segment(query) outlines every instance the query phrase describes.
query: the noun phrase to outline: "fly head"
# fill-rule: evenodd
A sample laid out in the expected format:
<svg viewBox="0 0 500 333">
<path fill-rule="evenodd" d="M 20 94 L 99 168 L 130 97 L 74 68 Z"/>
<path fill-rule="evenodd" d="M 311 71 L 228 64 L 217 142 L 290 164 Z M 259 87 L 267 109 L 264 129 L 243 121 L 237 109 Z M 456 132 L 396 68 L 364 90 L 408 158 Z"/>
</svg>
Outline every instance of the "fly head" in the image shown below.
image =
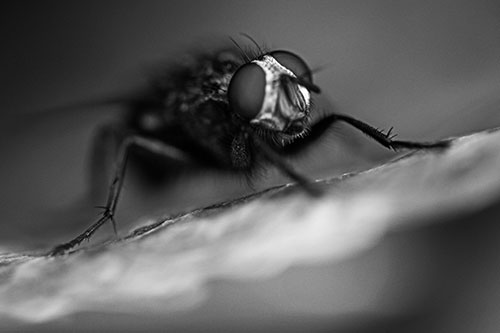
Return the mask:
<svg viewBox="0 0 500 333">
<path fill-rule="evenodd" d="M 249 122 L 252 127 L 292 138 L 298 137 L 307 130 L 311 105 L 311 92 L 319 93 L 319 88 L 313 83 L 311 71 L 305 62 L 297 55 L 288 51 L 273 51 L 263 55 L 256 59 L 241 66 L 232 77 L 228 89 L 228 96 L 230 108 L 242 118 Z"/>
</svg>

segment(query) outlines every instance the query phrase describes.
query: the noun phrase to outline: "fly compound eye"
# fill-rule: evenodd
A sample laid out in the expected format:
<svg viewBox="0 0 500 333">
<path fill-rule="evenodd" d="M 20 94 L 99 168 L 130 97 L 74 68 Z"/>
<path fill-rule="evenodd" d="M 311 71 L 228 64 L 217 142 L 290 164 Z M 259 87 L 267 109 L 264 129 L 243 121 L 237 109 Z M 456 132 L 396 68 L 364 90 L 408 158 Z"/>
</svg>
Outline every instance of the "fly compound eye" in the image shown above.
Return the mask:
<svg viewBox="0 0 500 333">
<path fill-rule="evenodd" d="M 256 64 L 250 63 L 244 65 L 238 69 L 231 79 L 228 89 L 229 106 L 239 115 L 245 119 L 253 119 L 259 112 L 263 103 L 265 94 L 266 78 L 265 73 L 261 67 Z"/>
<path fill-rule="evenodd" d="M 280 50 L 270 52 L 269 55 L 271 56 L 283 66 L 291 71 L 302 81 L 309 85 L 313 85 L 312 78 L 311 70 L 302 58 L 295 54 L 288 51 Z"/>
</svg>

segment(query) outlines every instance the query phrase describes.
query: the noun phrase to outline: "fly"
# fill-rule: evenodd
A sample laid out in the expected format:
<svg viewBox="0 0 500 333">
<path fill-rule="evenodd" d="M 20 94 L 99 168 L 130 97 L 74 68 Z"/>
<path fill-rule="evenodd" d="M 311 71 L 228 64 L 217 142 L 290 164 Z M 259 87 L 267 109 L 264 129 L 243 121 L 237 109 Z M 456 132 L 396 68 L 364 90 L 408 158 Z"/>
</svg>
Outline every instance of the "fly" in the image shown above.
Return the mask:
<svg viewBox="0 0 500 333">
<path fill-rule="evenodd" d="M 149 163 L 149 167 L 160 173 L 164 170 L 173 171 L 163 167 L 173 163 L 219 169 L 252 177 L 260 169 L 273 166 L 298 184 L 304 191 L 313 196 L 321 195 L 320 191 L 303 175 L 286 162 L 285 158 L 300 154 L 331 128 L 334 123 L 343 122 L 360 131 L 383 146 L 391 150 L 445 148 L 447 141 L 430 142 L 397 141 L 390 131 L 384 132 L 348 115 L 331 112 L 314 123 L 311 116 L 315 112 L 311 102 L 314 95 L 320 93 L 320 88 L 314 83 L 311 69 L 303 59 L 295 53 L 284 50 L 263 50 L 255 43 L 257 50 L 244 50 L 233 40 L 234 46 L 222 49 L 210 54 L 198 55 L 193 64 L 180 66 L 167 70 L 156 78 L 147 92 L 130 99 L 119 101 L 130 110 L 122 123 L 110 124 L 102 129 L 96 140 L 94 170 L 99 171 L 104 148 L 112 138 L 117 147 L 116 162 L 107 197 L 101 217 L 77 237 L 54 248 L 49 254 L 54 255 L 65 253 L 91 237 L 104 223 L 111 222 L 116 232 L 115 215 L 129 157 L 134 154 L 145 154 L 162 158 L 163 163 Z"/>
</svg>

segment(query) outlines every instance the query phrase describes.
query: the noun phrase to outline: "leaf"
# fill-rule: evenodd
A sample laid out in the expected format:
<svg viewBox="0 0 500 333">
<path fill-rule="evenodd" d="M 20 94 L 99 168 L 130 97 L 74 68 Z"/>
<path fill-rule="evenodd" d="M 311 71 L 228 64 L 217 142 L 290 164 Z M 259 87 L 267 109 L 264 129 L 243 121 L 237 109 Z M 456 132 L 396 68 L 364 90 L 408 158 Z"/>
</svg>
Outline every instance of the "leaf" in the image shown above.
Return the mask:
<svg viewBox="0 0 500 333">
<path fill-rule="evenodd" d="M 316 182 L 326 192 L 321 198 L 310 198 L 294 185 L 284 185 L 245 197 L 176 216 L 157 219 L 133 231 L 123 239 L 82 249 L 61 257 L 10 253 L 0 254 L 0 314 L 30 322 L 43 322 L 82 312 L 141 314 L 156 315 L 160 318 L 176 318 L 177 310 L 190 311 L 220 294 L 235 317 L 260 320 L 259 304 L 273 304 L 272 309 L 290 314 L 320 313 L 331 318 L 335 315 L 376 309 L 373 299 L 376 285 L 385 278 L 384 272 L 370 277 L 370 282 L 363 292 L 342 293 L 343 290 L 357 290 L 366 277 L 344 267 L 335 273 L 350 272 L 347 279 L 314 284 L 316 273 L 325 267 L 346 262 L 377 246 L 388 232 L 396 230 L 412 230 L 418 226 L 453 221 L 453 217 L 481 210 L 498 201 L 500 190 L 500 129 L 495 129 L 453 139 L 450 149 L 442 151 L 414 151 L 386 164 L 362 172 Z M 276 279 L 289 282 L 295 287 L 286 289 L 287 293 L 267 289 L 256 299 L 251 286 L 256 283 L 263 285 Z M 320 304 L 318 300 L 326 289 L 337 285 L 336 297 Z M 206 322 L 215 325 L 227 319 L 215 316 L 212 323 L 209 313 Z M 253 309 L 255 318 L 246 316 L 248 309 Z M 303 275 L 294 275 L 297 269 L 302 269 Z"/>
</svg>

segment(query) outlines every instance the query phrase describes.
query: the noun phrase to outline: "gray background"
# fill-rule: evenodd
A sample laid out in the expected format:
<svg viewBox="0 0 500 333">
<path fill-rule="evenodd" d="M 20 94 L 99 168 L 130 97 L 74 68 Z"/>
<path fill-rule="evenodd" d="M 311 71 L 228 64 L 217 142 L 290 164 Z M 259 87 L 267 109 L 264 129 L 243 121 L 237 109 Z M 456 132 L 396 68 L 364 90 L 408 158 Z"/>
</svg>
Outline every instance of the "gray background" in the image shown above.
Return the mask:
<svg viewBox="0 0 500 333">
<path fill-rule="evenodd" d="M 244 32 L 271 48 L 289 49 L 301 55 L 314 68 L 322 68 L 314 78 L 337 111 L 353 115 L 381 128 L 394 126 L 401 139 L 430 140 L 500 125 L 500 114 L 497 109 L 500 84 L 500 5 L 498 1 L 257 1 L 166 2 L 100 1 L 71 2 L 61 1 L 33 1 L 4 5 L 1 11 L 0 96 L 1 130 L 0 198 L 3 220 L 0 224 L 0 239 L 10 244 L 28 238 L 32 247 L 50 242 L 44 238 L 61 226 L 69 233 L 86 225 L 96 212 L 91 207 L 102 202 L 83 203 L 89 180 L 85 177 L 90 144 L 95 129 L 110 116 L 109 108 L 37 115 L 37 111 L 144 85 L 147 70 L 152 64 L 179 59 L 194 47 L 207 48 L 233 37 L 245 43 L 239 33 Z M 342 128 L 317 145 L 296 164 L 313 178 L 364 168 L 378 160 L 393 156 L 353 131 Z M 243 181 L 210 175 L 192 177 L 172 186 L 161 197 L 160 206 L 173 212 L 252 192 Z M 159 196 L 128 198 L 124 195 L 121 213 L 133 219 L 150 210 L 150 201 Z M 271 176 L 255 187 L 262 188 L 284 180 Z M 352 140 L 352 146 L 342 150 L 338 146 Z M 143 210 L 130 204 L 143 200 Z M 76 219 L 75 206 L 83 213 Z"/>
<path fill-rule="evenodd" d="M 31 245 L 51 243 L 45 237 L 61 226 L 70 234 L 86 225 L 96 215 L 92 206 L 101 202 L 87 202 L 83 199 L 88 187 L 86 175 L 90 145 L 95 129 L 109 117 L 113 108 L 37 114 L 37 111 L 143 85 L 151 64 L 178 60 L 194 47 L 210 48 L 231 36 L 245 44 L 239 33 L 244 31 L 266 46 L 291 50 L 301 55 L 314 68 L 322 68 L 314 77 L 323 90 L 322 98 L 329 100 L 339 112 L 350 114 L 381 128 L 394 126 L 401 139 L 430 140 L 500 125 L 500 113 L 496 110 L 500 84 L 500 3 L 496 1 L 221 1 L 200 2 L 190 1 L 106 1 L 67 2 L 63 1 L 33 1 L 4 5 L 1 11 L 2 51 L 0 55 L 0 98 L 1 130 L 0 198 L 3 220 L 0 224 L 0 238 L 9 244 L 28 238 Z M 392 155 L 350 129 L 340 128 L 337 133 L 314 146 L 296 165 L 313 178 L 369 167 L 370 163 Z M 160 206 L 173 212 L 252 192 L 244 182 L 210 174 L 187 178 L 161 195 Z M 120 220 L 133 219 L 149 211 L 156 195 L 147 197 L 124 195 Z M 255 186 L 261 188 L 285 180 L 271 176 Z M 337 148 L 350 140 L 353 147 Z M 131 206 L 142 200 L 143 209 Z M 75 206 L 82 213 L 76 219 Z"/>
<path fill-rule="evenodd" d="M 94 203 L 85 199 L 88 183 L 85 175 L 90 143 L 94 129 L 112 115 L 105 108 L 60 114 L 37 114 L 39 110 L 135 87 L 143 83 L 145 70 L 152 64 L 181 57 L 193 46 L 208 47 L 230 36 L 238 39 L 242 31 L 269 47 L 287 49 L 297 52 L 313 67 L 323 68 L 314 78 L 337 111 L 353 115 L 378 127 L 395 127 L 401 138 L 427 140 L 463 134 L 500 125 L 500 113 L 497 108 L 500 85 L 500 3 L 496 1 L 184 1 L 79 1 L 19 1 L 1 7 L 0 14 L 1 35 L 0 70 L 0 214 L 0 252 L 16 249 L 47 247 L 55 241 L 61 241 L 87 225 L 95 216 Z M 127 222 L 160 207 L 173 212 L 196 207 L 251 192 L 244 182 L 210 174 L 202 174 L 180 180 L 159 196 L 155 193 L 142 196 L 130 185 L 122 198 L 118 220 L 123 231 Z M 339 133 L 311 148 L 311 152 L 296 163 L 313 178 L 364 168 L 392 155 L 350 130 L 340 128 Z M 255 187 L 262 188 L 284 179 L 271 176 Z M 337 146 L 351 138 L 355 149 L 338 150 Z"/>
</svg>

